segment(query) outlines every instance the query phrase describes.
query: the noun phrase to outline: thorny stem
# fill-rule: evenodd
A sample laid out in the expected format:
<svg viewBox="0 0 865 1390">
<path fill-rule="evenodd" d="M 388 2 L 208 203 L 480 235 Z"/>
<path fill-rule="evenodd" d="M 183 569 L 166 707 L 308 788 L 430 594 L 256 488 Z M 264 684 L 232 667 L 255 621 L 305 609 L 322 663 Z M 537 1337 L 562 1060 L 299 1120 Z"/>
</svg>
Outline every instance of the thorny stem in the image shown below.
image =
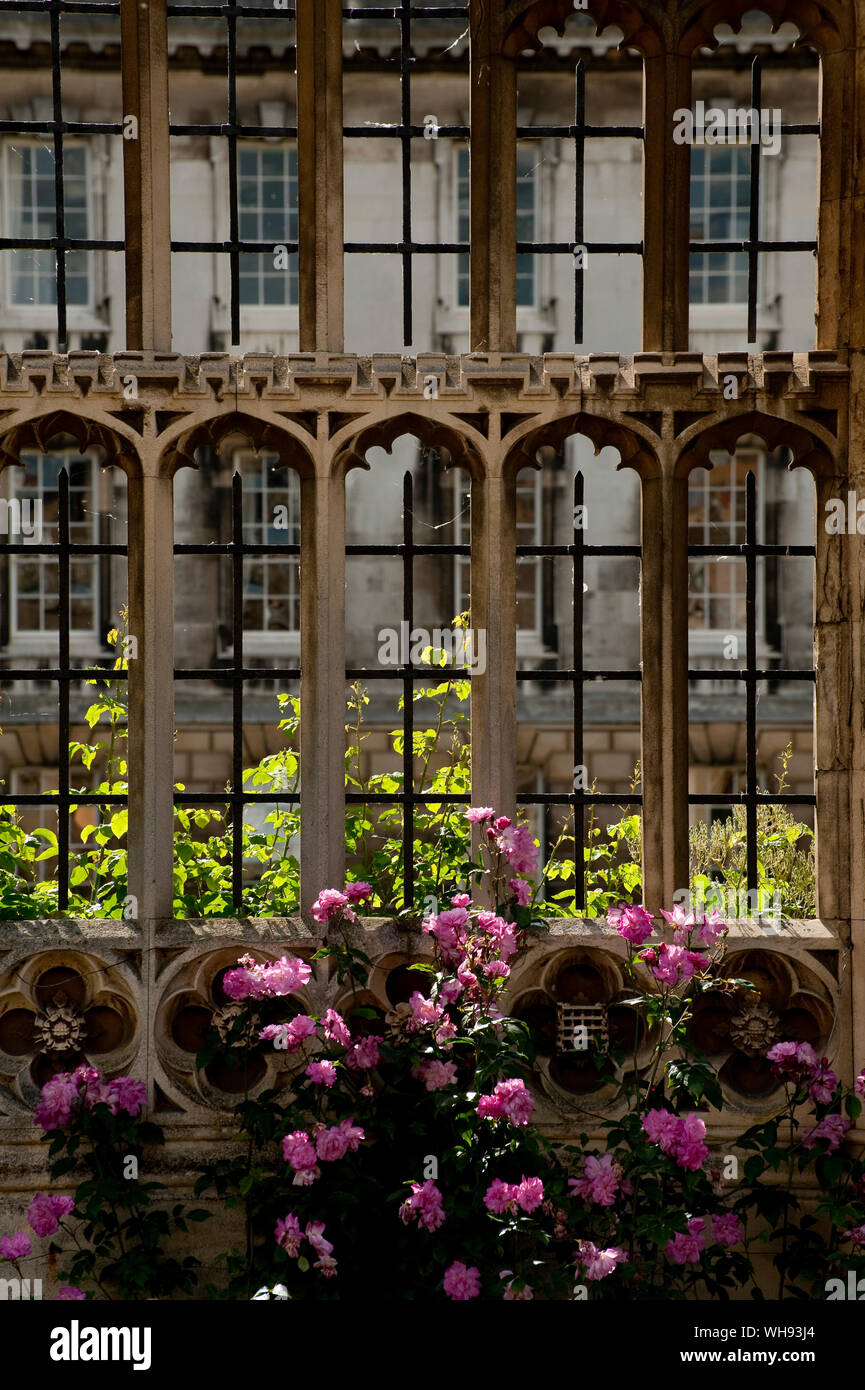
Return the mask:
<svg viewBox="0 0 865 1390">
<path fill-rule="evenodd" d="M 790 1135 L 787 1164 L 788 1172 L 784 1203 L 784 1218 L 779 1268 L 780 1276 L 778 1299 L 783 1299 L 786 1277 L 787 1254 L 789 1223 L 789 1207 L 792 1189 L 793 1173 L 793 1149 L 795 1141 L 795 1122 L 794 1117 L 795 1095 L 787 1100 L 789 1107 L 788 1116 L 790 1128 Z"/>
<path fill-rule="evenodd" d="M 87 1275 L 88 1278 L 92 1278 L 96 1285 L 109 1301 L 114 1301 L 113 1296 L 106 1288 L 95 1271 L 95 1264 L 94 1270 Z M 66 1232 L 72 1239 L 76 1245 L 77 1249 L 81 1250 L 85 1248 L 79 1239 L 76 1231 L 71 1227 L 60 1221 L 60 1228 Z"/>
</svg>

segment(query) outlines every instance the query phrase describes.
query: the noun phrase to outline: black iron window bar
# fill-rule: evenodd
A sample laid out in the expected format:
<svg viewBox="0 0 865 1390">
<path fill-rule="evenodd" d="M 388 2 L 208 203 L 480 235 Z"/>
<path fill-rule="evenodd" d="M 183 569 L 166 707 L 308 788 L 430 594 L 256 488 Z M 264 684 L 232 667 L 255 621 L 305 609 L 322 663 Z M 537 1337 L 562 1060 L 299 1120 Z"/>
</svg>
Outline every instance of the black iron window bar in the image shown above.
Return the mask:
<svg viewBox="0 0 865 1390">
<path fill-rule="evenodd" d="M 128 672 L 111 666 L 73 667 L 71 663 L 70 560 L 83 557 L 104 556 L 127 556 L 127 546 L 117 544 L 71 543 L 70 538 L 69 472 L 63 466 L 58 474 L 58 543 L 0 543 L 0 555 L 32 558 L 43 556 L 56 557 L 58 565 L 58 666 L 51 668 L 4 667 L 0 675 L 4 683 L 19 680 L 58 683 L 58 792 L 18 794 L 0 793 L 2 805 L 51 808 L 57 812 L 58 863 L 57 867 L 58 909 L 65 912 L 69 904 L 69 820 L 72 806 L 87 805 L 125 807 L 129 803 L 127 794 L 88 793 L 70 790 L 70 687 L 72 682 L 87 680 L 123 682 L 128 680 Z"/>
<path fill-rule="evenodd" d="M 225 123 L 169 124 L 169 136 L 197 136 L 224 137 L 227 141 L 229 213 L 229 237 L 223 241 L 191 241 L 171 240 L 171 251 L 179 253 L 211 253 L 229 256 L 230 299 L 229 312 L 231 345 L 240 344 L 240 257 L 242 253 L 274 254 L 274 242 L 242 240 L 239 233 L 238 163 L 238 139 L 280 138 L 284 140 L 297 139 L 297 125 L 279 125 L 257 126 L 241 124 L 238 119 L 237 94 L 238 57 L 237 20 L 243 18 L 294 23 L 296 16 L 295 8 L 265 8 L 260 4 L 245 4 L 232 0 L 231 3 L 169 4 L 167 10 L 168 17 L 214 18 L 223 19 L 226 25 L 227 119 Z M 277 244 L 284 246 L 287 254 L 298 254 L 298 242 L 284 238 Z"/>
<path fill-rule="evenodd" d="M 575 525 L 571 544 L 517 545 L 517 557 L 546 557 L 569 556 L 573 557 L 573 593 L 572 622 L 574 665 L 571 669 L 517 670 L 517 681 L 547 683 L 570 683 L 573 696 L 573 749 L 575 766 L 584 764 L 584 686 L 586 682 L 642 681 L 642 669 L 586 669 L 584 665 L 584 639 L 583 604 L 585 559 L 590 557 L 629 558 L 642 559 L 642 547 L 622 545 L 586 545 L 584 530 L 576 525 L 577 508 L 584 505 L 584 475 L 578 470 L 574 481 Z M 585 912 L 586 902 L 584 858 L 587 807 L 598 805 L 642 807 L 642 794 L 602 793 L 574 787 L 570 792 L 538 792 L 517 794 L 517 803 L 523 806 L 569 806 L 574 817 L 574 854 L 575 868 L 574 903 L 577 913 Z"/>
<path fill-rule="evenodd" d="M 401 79 L 401 125 L 345 126 L 343 133 L 346 138 L 399 138 L 402 152 L 402 241 L 389 243 L 345 242 L 345 253 L 378 254 L 399 254 L 402 262 L 403 344 L 410 345 L 413 339 L 412 296 L 412 257 L 421 254 L 470 254 L 470 244 L 463 242 L 426 243 L 413 240 L 411 212 L 411 141 L 424 135 L 424 126 L 411 125 L 411 20 L 466 17 L 466 6 L 412 8 L 410 0 L 404 0 L 401 6 L 390 8 L 345 9 L 344 18 L 399 18 L 401 29 L 399 56 L 381 61 L 386 65 L 398 65 Z M 517 242 L 517 254 L 565 254 L 574 256 L 575 294 L 574 344 L 583 343 L 584 298 L 584 268 L 576 262 L 575 249 L 584 245 L 587 254 L 643 255 L 643 242 L 585 242 L 585 142 L 591 138 L 644 138 L 643 126 L 596 126 L 585 122 L 585 68 L 581 59 L 575 67 L 575 119 L 570 125 L 517 126 L 517 139 L 550 137 L 574 140 L 575 164 L 574 242 Z M 470 139 L 470 127 L 440 125 L 438 134 L 452 139 Z"/>
<path fill-rule="evenodd" d="M 52 97 L 52 116 L 50 120 L 0 120 L 0 135 L 46 135 L 51 138 L 54 158 L 54 199 L 55 235 L 48 237 L 0 237 L 0 251 L 29 250 L 49 250 L 54 252 L 56 267 L 56 313 L 58 350 L 62 352 L 67 348 L 66 254 L 78 251 L 124 251 L 125 241 L 66 237 L 66 226 L 64 186 L 64 141 L 66 136 L 105 134 L 122 135 L 122 123 L 100 122 L 70 122 L 63 119 L 61 44 L 61 16 L 120 15 L 120 0 L 17 0 L 3 6 L 4 12 L 23 12 L 49 16 L 50 29 Z"/>
<path fill-rule="evenodd" d="M 403 698 L 403 760 L 401 793 L 377 792 L 346 792 L 346 803 L 401 805 L 402 811 L 402 827 L 403 899 L 406 909 L 412 904 L 415 880 L 413 853 L 415 807 L 433 802 L 468 806 L 472 799 L 464 793 L 424 792 L 423 787 L 415 791 L 414 756 L 414 687 L 419 681 L 441 684 L 472 680 L 472 670 L 467 667 L 416 667 L 407 662 L 387 669 L 373 668 L 346 668 L 346 681 L 401 681 Z M 470 544 L 417 544 L 414 539 L 414 485 L 411 471 L 406 471 L 403 481 L 403 541 L 397 544 L 346 544 L 346 556 L 385 557 L 402 557 L 402 618 L 410 634 L 414 629 L 414 557 L 433 556 L 471 556 Z"/>
<path fill-rule="evenodd" d="M 753 344 L 757 340 L 758 276 L 760 255 L 771 253 L 798 253 L 809 252 L 816 256 L 818 247 L 816 240 L 766 240 L 760 236 L 761 162 L 761 146 L 759 139 L 751 143 L 749 178 L 749 231 L 746 239 L 690 241 L 689 247 L 690 253 L 745 253 L 748 258 L 747 341 Z M 760 114 L 762 101 L 762 60 L 756 55 L 752 63 L 751 108 Z M 781 135 L 820 135 L 820 124 L 782 123 L 779 128 Z"/>
<path fill-rule="evenodd" d="M 397 139 L 401 145 L 401 239 L 397 242 L 344 242 L 345 254 L 397 254 L 401 257 L 402 280 L 403 342 L 407 347 L 413 343 L 413 256 L 422 254 L 469 253 L 469 244 L 461 242 L 417 242 L 412 237 L 412 171 L 411 162 L 412 140 L 424 137 L 425 127 L 411 123 L 411 85 L 412 67 L 417 61 L 412 52 L 412 22 L 458 19 L 468 22 L 468 4 L 414 6 L 411 0 L 403 0 L 398 4 L 388 7 L 345 8 L 342 16 L 349 20 L 398 19 L 400 26 L 399 52 L 396 56 L 378 59 L 376 63 L 386 70 L 393 68 L 399 71 L 401 94 L 400 125 L 376 125 L 344 126 L 343 138 L 374 138 Z M 437 127 L 438 137 L 469 140 L 469 127 L 443 124 Z"/>
<path fill-rule="evenodd" d="M 66 253 L 73 251 L 124 251 L 124 241 L 66 237 L 63 162 L 64 136 L 123 133 L 120 122 L 64 122 L 62 104 L 60 16 L 120 14 L 119 0 L 17 0 L 6 9 L 48 15 L 50 24 L 53 117 L 49 120 L 0 120 L 0 134 L 51 136 L 55 170 L 55 236 L 38 238 L 0 237 L 0 250 L 47 249 L 55 253 L 58 349 L 65 350 L 67 341 Z M 237 143 L 240 138 L 297 138 L 297 126 L 243 126 L 237 120 L 237 19 L 295 21 L 295 9 L 271 9 L 234 0 L 225 4 L 169 4 L 168 16 L 224 19 L 227 31 L 228 120 L 224 123 L 170 125 L 170 135 L 222 136 L 228 140 L 229 236 L 225 241 L 172 241 L 172 252 L 227 254 L 230 266 L 230 320 L 232 344 L 240 340 L 239 260 L 241 253 L 273 254 L 272 242 L 242 241 L 239 234 Z M 401 124 L 344 127 L 345 138 L 397 138 L 402 144 L 402 238 L 396 243 L 345 242 L 345 252 L 367 254 L 398 253 L 402 261 L 404 344 L 412 343 L 412 256 L 420 254 L 469 253 L 466 242 L 426 243 L 412 240 L 411 195 L 411 140 L 424 136 L 424 127 L 411 125 L 411 23 L 417 21 L 467 17 L 466 5 L 414 8 L 409 0 L 395 7 L 345 8 L 345 19 L 400 19 L 400 55 L 379 62 L 398 66 L 401 82 Z M 520 126 L 517 138 L 573 138 L 575 151 L 574 243 L 518 242 L 518 254 L 573 254 L 576 247 L 585 246 L 588 254 L 643 255 L 643 243 L 585 243 L 585 143 L 588 138 L 645 138 L 642 126 L 593 126 L 585 122 L 585 73 L 582 59 L 576 65 L 575 119 L 572 125 Z M 716 254 L 735 253 L 748 255 L 748 342 L 756 342 L 759 256 L 770 253 L 817 253 L 816 240 L 765 240 L 760 233 L 761 146 L 755 142 L 751 146 L 749 232 L 745 239 L 690 241 L 690 253 Z M 583 342 L 584 272 L 575 264 L 574 344 Z M 762 66 L 759 56 L 753 59 L 751 103 L 755 112 L 761 110 Z M 781 135 L 820 135 L 820 124 L 781 123 Z M 440 126 L 438 135 L 468 140 L 471 131 L 465 126 Z M 297 254 L 297 242 L 285 241 L 286 252 Z"/>
<path fill-rule="evenodd" d="M 581 58 L 575 65 L 575 103 L 574 122 L 570 125 L 534 125 L 517 127 L 517 139 L 550 137 L 574 142 L 575 163 L 574 210 L 574 242 L 517 242 L 517 254 L 569 254 L 574 256 L 575 309 L 574 314 L 574 343 L 581 346 L 584 336 L 584 266 L 578 263 L 575 255 L 577 248 L 584 247 L 587 254 L 644 255 L 643 242 L 585 242 L 585 142 L 591 138 L 644 140 L 644 128 L 640 126 L 598 126 L 586 123 L 585 76 L 584 62 Z"/>
<path fill-rule="evenodd" d="M 241 474 L 235 470 L 232 481 L 231 502 L 231 538 L 230 542 L 199 544 L 174 544 L 174 555 L 229 556 L 231 561 L 232 616 L 232 656 L 230 664 L 206 668 L 174 668 L 174 679 L 232 684 L 232 770 L 229 790 L 210 793 L 174 792 L 174 806 L 226 805 L 230 807 L 232 855 L 231 870 L 232 898 L 235 915 L 243 915 L 243 809 L 247 804 L 258 803 L 299 805 L 301 794 L 276 788 L 263 792 L 251 792 L 244 789 L 244 683 L 264 676 L 299 682 L 300 667 L 248 666 L 244 662 L 243 585 L 244 559 L 256 557 L 287 557 L 301 555 L 298 543 L 264 544 L 245 543 L 243 537 L 243 483 Z"/>
<path fill-rule="evenodd" d="M 688 794 L 689 805 L 697 806 L 745 804 L 746 812 L 746 887 L 749 894 L 758 890 L 757 814 L 759 806 L 782 805 L 817 806 L 814 794 L 772 793 L 760 790 L 757 771 L 757 686 L 760 681 L 795 681 L 816 682 L 815 669 L 761 669 L 757 663 L 757 557 L 816 557 L 816 546 L 759 544 L 757 540 L 756 478 L 753 470 L 746 474 L 745 504 L 745 543 L 724 546 L 688 545 L 688 556 L 695 558 L 743 557 L 745 562 L 746 592 L 746 666 L 738 669 L 697 669 L 688 671 L 689 680 L 739 681 L 744 683 L 746 702 L 745 718 L 746 732 L 745 789 L 737 793 Z"/>
</svg>

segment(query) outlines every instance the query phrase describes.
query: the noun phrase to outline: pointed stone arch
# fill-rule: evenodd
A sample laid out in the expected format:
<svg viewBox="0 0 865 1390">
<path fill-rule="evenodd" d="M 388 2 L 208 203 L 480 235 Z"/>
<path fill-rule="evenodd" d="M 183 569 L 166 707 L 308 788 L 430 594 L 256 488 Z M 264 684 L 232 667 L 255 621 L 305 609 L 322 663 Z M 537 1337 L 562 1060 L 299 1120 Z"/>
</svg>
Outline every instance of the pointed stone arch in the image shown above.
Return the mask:
<svg viewBox="0 0 865 1390">
<path fill-rule="evenodd" d="M 836 441 L 817 425 L 806 426 L 782 417 L 774 417 L 757 409 L 725 419 L 718 419 L 713 422 L 699 421 L 683 434 L 684 442 L 676 462 L 676 476 L 687 476 L 696 466 L 711 469 L 710 451 L 721 449 L 733 454 L 739 440 L 746 435 L 756 435 L 771 450 L 787 447 L 793 456 L 791 466 L 804 466 L 817 477 L 833 475 L 836 471 Z"/>
<path fill-rule="evenodd" d="M 370 468 L 365 455 L 370 448 L 378 446 L 390 452 L 394 441 L 405 434 L 415 436 L 427 447 L 447 448 L 455 465 L 465 468 L 473 478 L 482 476 L 484 466 L 479 446 L 480 434 L 464 421 L 458 425 L 450 420 L 424 416 L 409 410 L 365 425 L 353 435 L 349 429 L 345 431 L 333 457 L 332 466 L 334 473 L 346 473 L 353 468 Z"/>
<path fill-rule="evenodd" d="M 285 417 L 274 419 L 231 408 L 223 413 L 198 421 L 194 424 L 182 423 L 176 428 L 172 439 L 167 443 L 161 459 L 160 473 L 171 478 L 182 467 L 198 468 L 195 451 L 204 445 L 217 451 L 232 437 L 241 438 L 249 449 L 272 451 L 279 456 L 280 466 L 294 469 L 302 478 L 314 476 L 314 463 L 306 443 Z"/>
<path fill-rule="evenodd" d="M 632 468 L 643 478 L 657 477 L 660 473 L 660 466 L 648 429 L 635 426 L 625 426 L 618 422 L 584 412 L 577 412 L 540 425 L 528 425 L 523 436 L 514 443 L 505 464 L 506 471 L 515 473 L 525 467 L 540 468 L 537 451 L 544 446 L 560 447 L 571 435 L 582 434 L 592 440 L 597 454 L 605 447 L 613 447 L 620 453 L 620 462 L 616 469 Z"/>
<path fill-rule="evenodd" d="M 635 47 L 646 55 L 662 51 L 663 9 L 655 3 L 637 3 L 633 0 L 588 0 L 587 6 L 581 11 L 595 20 L 599 35 L 612 24 L 621 29 L 623 36 L 621 46 Z M 534 0 L 527 5 L 524 0 L 517 0 L 506 8 L 502 17 L 502 52 L 511 58 L 527 49 L 540 49 L 542 45 L 538 32 L 546 27 L 553 27 L 560 36 L 564 34 L 566 22 L 575 13 L 573 0 Z"/>
<path fill-rule="evenodd" d="M 112 420 L 110 424 L 87 415 L 61 409 L 24 417 L 18 415 L 0 425 L 0 471 L 10 465 L 18 465 L 22 450 L 33 448 L 44 454 L 52 442 L 63 435 L 72 437 L 82 450 L 98 447 L 105 453 L 102 467 L 119 466 L 129 479 L 141 476 L 141 462 L 137 448 L 125 427 Z"/>
<path fill-rule="evenodd" d="M 717 25 L 727 23 L 738 33 L 746 13 L 757 10 L 766 14 L 772 22 L 774 33 L 787 21 L 798 26 L 800 35 L 795 48 L 811 46 L 822 54 L 840 51 L 851 41 L 851 5 L 844 0 L 693 0 L 684 8 L 681 20 L 680 52 L 690 54 L 700 47 L 716 49 L 719 44 L 713 33 Z"/>
</svg>

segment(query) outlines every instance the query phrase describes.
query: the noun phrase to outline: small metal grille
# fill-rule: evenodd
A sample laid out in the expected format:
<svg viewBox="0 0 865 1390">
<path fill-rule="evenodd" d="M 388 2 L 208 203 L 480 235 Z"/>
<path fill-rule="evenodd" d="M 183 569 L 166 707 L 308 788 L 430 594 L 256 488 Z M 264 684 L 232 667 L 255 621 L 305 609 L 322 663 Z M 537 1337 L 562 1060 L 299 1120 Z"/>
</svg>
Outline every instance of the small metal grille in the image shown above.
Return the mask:
<svg viewBox="0 0 865 1390">
<path fill-rule="evenodd" d="M 576 1003 L 558 1003 L 557 1008 L 557 1052 L 562 1053 L 585 1053 L 592 1050 L 607 1051 L 609 1044 L 607 1009 L 604 1004 Z"/>
</svg>

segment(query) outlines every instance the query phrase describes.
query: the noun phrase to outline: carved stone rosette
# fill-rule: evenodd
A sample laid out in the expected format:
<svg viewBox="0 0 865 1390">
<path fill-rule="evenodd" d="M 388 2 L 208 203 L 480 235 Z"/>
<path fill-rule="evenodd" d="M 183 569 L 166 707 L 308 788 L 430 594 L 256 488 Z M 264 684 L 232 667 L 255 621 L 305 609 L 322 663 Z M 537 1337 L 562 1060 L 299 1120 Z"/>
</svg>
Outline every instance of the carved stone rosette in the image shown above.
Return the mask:
<svg viewBox="0 0 865 1390">
<path fill-rule="evenodd" d="M 690 1039 L 717 1067 L 725 1100 L 752 1109 L 778 1098 L 782 1086 L 765 1057 L 768 1050 L 777 1041 L 809 1042 L 819 1057 L 834 1049 L 836 1017 L 834 980 L 822 962 L 763 947 L 734 952 L 726 961 L 725 974 L 729 980 L 744 980 L 751 986 L 732 987 L 723 982 L 697 999 L 689 1032 Z"/>
</svg>

